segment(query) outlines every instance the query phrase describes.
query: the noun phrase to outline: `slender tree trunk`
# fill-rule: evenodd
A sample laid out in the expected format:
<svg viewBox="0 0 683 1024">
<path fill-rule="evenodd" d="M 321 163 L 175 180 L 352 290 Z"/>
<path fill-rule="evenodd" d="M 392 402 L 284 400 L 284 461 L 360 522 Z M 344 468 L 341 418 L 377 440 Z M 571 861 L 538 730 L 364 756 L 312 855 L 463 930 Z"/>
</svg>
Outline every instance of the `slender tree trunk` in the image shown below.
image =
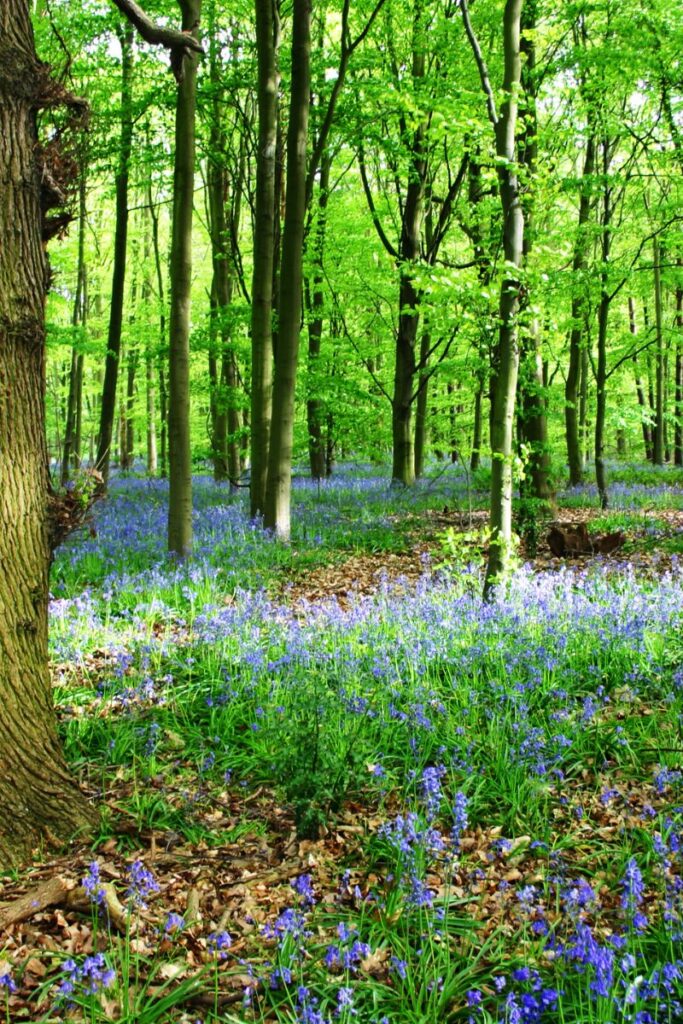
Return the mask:
<svg viewBox="0 0 683 1024">
<path fill-rule="evenodd" d="M 310 49 L 311 0 L 293 0 L 292 75 L 287 143 L 287 182 L 286 205 L 282 244 L 282 261 L 280 277 L 281 293 L 277 355 L 276 356 L 265 515 L 264 522 L 281 540 L 290 540 L 290 520 L 291 480 L 295 390 L 301 322 L 302 274 L 306 193 L 308 120 L 310 97 Z"/>
<path fill-rule="evenodd" d="M 326 152 L 321 161 L 318 207 L 318 220 L 316 228 L 313 264 L 312 287 L 307 287 L 306 292 L 309 297 L 308 356 L 309 386 L 309 396 L 307 400 L 307 421 L 309 441 L 309 457 L 312 479 L 320 479 L 325 476 L 325 446 L 323 438 L 323 424 L 324 416 L 323 403 L 316 393 L 320 387 L 320 371 L 319 367 L 324 307 L 323 278 L 323 264 L 330 172 L 332 160 L 330 154 Z"/>
<path fill-rule="evenodd" d="M 642 382 L 639 373 L 637 355 L 633 354 L 633 358 L 635 383 L 638 402 L 641 414 L 641 421 L 646 460 L 651 462 L 653 455 L 653 446 L 649 415 L 649 410 L 646 400 Z M 629 297 L 628 303 L 629 313 L 629 328 L 634 339 L 637 335 L 637 327 L 635 317 L 635 307 L 633 298 Z"/>
<path fill-rule="evenodd" d="M 222 122 L 223 118 L 224 98 L 221 87 L 217 36 L 214 25 L 215 3 L 210 10 L 209 36 L 210 40 L 210 76 L 213 90 L 208 177 L 209 208 L 213 266 L 212 315 L 215 321 L 212 337 L 220 339 L 219 347 L 221 371 L 218 377 L 215 355 L 211 353 L 213 363 L 212 400 L 214 480 L 229 479 L 231 490 L 237 487 L 241 471 L 239 443 L 240 420 L 237 405 L 237 371 L 229 315 L 233 292 L 234 257 L 233 246 L 239 234 L 241 203 L 243 159 L 239 161 L 238 171 L 234 176 L 231 196 L 226 165 L 226 140 Z"/>
<path fill-rule="evenodd" d="M 48 270 L 41 237 L 41 196 L 42 170 L 37 167 L 36 111 L 45 91 L 45 68 L 36 57 L 28 3 L 24 0 L 5 0 L 0 7 L 0 226 L 0 487 L 0 829 L 0 871 L 27 861 L 41 840 L 66 840 L 93 824 L 95 816 L 66 767 L 57 734 L 48 664 L 47 636 L 48 576 L 50 561 L 49 487 L 45 411 L 44 307 Z"/>
<path fill-rule="evenodd" d="M 159 474 L 163 479 L 167 474 L 167 435 L 168 413 L 168 398 L 164 366 L 166 361 L 168 345 L 166 332 L 165 293 L 159 238 L 159 216 L 154 205 L 150 183 L 148 198 L 148 208 L 151 219 L 151 239 L 153 249 L 159 307 L 159 353 L 157 361 L 159 396 Z"/>
<path fill-rule="evenodd" d="M 590 459 L 588 416 L 589 363 L 589 352 L 588 348 L 590 341 L 588 334 L 581 351 L 581 366 L 579 400 L 579 433 L 581 449 L 582 470 Z"/>
<path fill-rule="evenodd" d="M 521 286 L 517 271 L 522 266 L 524 241 L 524 220 L 516 162 L 517 96 L 521 81 L 520 32 L 522 0 L 506 0 L 504 15 L 504 101 L 495 127 L 500 199 L 503 217 L 503 246 L 506 265 L 500 296 L 499 364 L 493 400 L 491 444 L 492 452 L 492 467 L 490 521 L 491 536 L 484 594 L 488 597 L 495 582 L 506 570 L 512 546 L 512 441 L 519 362 L 518 327 L 517 323 Z"/>
<path fill-rule="evenodd" d="M 484 381 L 479 377 L 475 393 L 474 404 L 473 437 L 472 435 L 472 449 L 470 459 L 470 471 L 474 472 L 479 469 L 482 441 L 483 409 L 482 411 L 484 388 Z"/>
<path fill-rule="evenodd" d="M 520 373 L 521 396 L 520 417 L 523 423 L 524 438 L 529 447 L 528 456 L 529 461 L 525 490 L 536 498 L 546 501 L 552 497 L 551 464 L 548 436 L 546 396 L 543 380 L 543 368 L 540 325 L 536 316 L 531 314 L 522 332 L 522 369 Z M 519 159 L 525 173 L 525 185 L 523 261 L 528 264 L 531 254 L 535 227 L 534 214 L 534 187 L 538 150 L 536 100 L 537 89 L 535 36 L 537 19 L 537 0 L 525 0 L 522 12 L 522 31 L 520 47 L 523 56 L 522 79 L 525 109 L 519 147 Z"/>
<path fill-rule="evenodd" d="M 580 389 L 582 373 L 582 354 L 587 343 L 585 336 L 587 309 L 587 283 L 585 279 L 589 246 L 590 242 L 587 233 L 592 205 L 591 193 L 593 176 L 595 172 L 596 142 L 592 129 L 589 124 L 583 167 L 579 205 L 578 227 L 572 265 L 572 293 L 571 312 L 572 322 L 569 344 L 569 362 L 565 387 L 565 427 L 570 486 L 580 485 L 583 481 L 583 446 L 581 440 L 580 417 Z"/>
<path fill-rule="evenodd" d="M 392 400 L 392 429 L 393 451 L 392 482 L 408 486 L 415 482 L 412 414 L 417 366 L 416 353 L 420 296 L 415 281 L 415 266 L 421 256 L 421 237 L 427 166 L 425 150 L 425 122 L 420 120 L 410 140 L 410 168 L 402 219 L 400 245 L 399 315 L 396 342 L 394 385 Z M 412 77 L 416 87 L 424 79 L 426 66 L 426 45 L 423 4 L 420 0 L 416 0 L 414 12 L 413 35 Z"/>
<path fill-rule="evenodd" d="M 158 368 L 159 387 L 160 425 L 159 471 L 162 478 L 167 477 L 168 457 L 168 393 L 166 376 L 164 362 L 160 358 Z"/>
<path fill-rule="evenodd" d="M 157 468 L 156 406 L 155 395 L 154 364 L 153 345 L 148 337 L 145 344 L 145 424 L 146 456 L 146 471 L 149 476 L 156 476 Z M 142 301 L 143 309 L 148 310 L 152 301 L 153 291 L 153 285 L 149 268 L 149 262 L 151 253 L 150 240 L 150 234 L 145 230 L 143 254 L 144 266 L 144 274 L 142 286 Z M 145 218 L 145 229 L 149 223 Z M 150 215 L 149 224 L 153 223 Z M 149 208 L 146 213 L 151 214 Z"/>
<path fill-rule="evenodd" d="M 655 465 L 664 465 L 665 443 L 665 357 L 662 304 L 662 297 L 660 259 L 660 246 L 659 241 L 656 236 L 653 243 L 655 307 L 656 339 L 656 366 L 654 447 L 653 458 Z"/>
<path fill-rule="evenodd" d="M 431 337 L 428 331 L 423 330 L 420 345 L 420 357 L 419 364 L 421 368 L 415 415 L 415 440 L 414 444 L 415 478 L 419 479 L 423 476 L 427 443 L 428 419 L 428 406 L 429 380 L 427 376 L 429 351 L 431 346 Z"/>
<path fill-rule="evenodd" d="M 133 134 L 132 104 L 134 56 L 133 43 L 134 29 L 127 21 L 123 26 L 120 35 L 122 54 L 121 125 L 119 163 L 116 178 L 116 213 L 114 243 L 114 255 L 108 336 L 97 451 L 97 466 L 102 476 L 105 490 L 108 483 L 114 422 L 116 410 L 116 397 L 120 355 L 124 300 L 128 225 L 128 195 L 129 171 Z"/>
<path fill-rule="evenodd" d="M 258 107 L 259 115 L 252 296 L 251 343 L 252 358 L 251 375 L 251 460 L 250 505 L 252 518 L 263 513 L 265 508 L 272 405 L 273 344 L 273 285 L 276 217 L 276 166 L 279 77 L 277 67 L 279 32 L 277 9 L 272 0 L 256 0 L 256 28 L 258 63 Z"/>
<path fill-rule="evenodd" d="M 676 293 L 676 321 L 677 331 L 675 365 L 675 406 L 674 463 L 678 466 L 683 466 L 683 288 L 678 287 Z"/>
<path fill-rule="evenodd" d="M 189 375 L 189 337 L 192 258 L 192 231 L 195 155 L 195 121 L 197 54 L 187 52 L 183 60 L 183 77 L 178 87 L 176 112 L 172 234 L 170 269 L 169 370 L 168 462 L 169 468 L 168 550 L 182 558 L 190 554 L 192 543 L 192 492 Z M 179 0 L 182 16 L 182 30 L 197 36 L 201 10 L 201 0 Z"/>
<path fill-rule="evenodd" d="M 603 283 L 603 291 L 600 302 L 598 313 L 597 359 L 596 378 L 595 450 L 595 465 L 596 481 L 602 510 L 607 509 L 608 501 L 607 480 L 604 453 L 604 442 L 605 434 L 607 371 L 606 359 L 607 345 L 607 332 L 610 301 Z"/>
<path fill-rule="evenodd" d="M 124 419 L 125 431 L 124 464 L 126 469 L 131 469 L 134 463 L 135 441 L 134 415 L 135 395 L 135 382 L 138 359 L 137 352 L 131 347 L 128 357 L 126 387 L 126 395 Z"/>
<path fill-rule="evenodd" d="M 80 462 L 80 432 L 82 396 L 83 353 L 78 351 L 83 338 L 74 338 L 69 379 L 69 389 L 61 473 L 61 483 L 64 487 L 69 479 L 71 466 L 77 467 Z M 72 327 L 84 331 L 87 317 L 87 274 L 85 260 L 86 174 L 82 171 L 79 187 L 79 224 L 77 281 L 72 316 Z"/>
<path fill-rule="evenodd" d="M 612 190 L 608 178 L 611 159 L 610 154 L 610 142 L 604 138 L 601 145 L 602 153 L 602 173 L 603 179 L 601 237 L 601 294 L 598 312 L 597 362 L 596 373 L 595 462 L 596 481 L 602 510 L 608 508 L 608 496 L 604 448 L 607 390 L 607 338 L 609 314 L 612 297 L 609 291 L 608 266 L 611 252 L 612 232 L 611 226 L 613 213 Z"/>
<path fill-rule="evenodd" d="M 154 361 L 152 355 L 148 352 L 146 356 L 145 368 L 146 374 L 146 447 L 147 455 L 146 462 L 148 475 L 152 476 L 156 475 L 158 463 L 157 456 L 157 448 L 155 394 L 154 369 Z"/>
</svg>

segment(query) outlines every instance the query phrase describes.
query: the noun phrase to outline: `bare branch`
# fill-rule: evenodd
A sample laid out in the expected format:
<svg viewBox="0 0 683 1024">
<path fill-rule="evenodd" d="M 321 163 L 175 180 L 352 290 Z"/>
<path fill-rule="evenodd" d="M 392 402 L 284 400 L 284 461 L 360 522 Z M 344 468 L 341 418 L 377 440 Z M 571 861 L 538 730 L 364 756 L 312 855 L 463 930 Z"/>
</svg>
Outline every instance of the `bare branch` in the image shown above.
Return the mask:
<svg viewBox="0 0 683 1024">
<path fill-rule="evenodd" d="M 398 260 L 399 256 L 397 251 L 389 240 L 383 228 L 377 212 L 371 190 L 368 182 L 363 147 L 359 146 L 358 159 L 362 182 L 371 217 L 379 238 L 387 252 L 391 255 L 393 259 Z"/>
<path fill-rule="evenodd" d="M 486 97 L 489 118 L 493 126 L 497 127 L 499 119 L 497 113 L 494 95 L 490 80 L 488 69 L 478 40 L 471 24 L 467 0 L 460 0 L 460 6 L 465 29 L 478 69 L 482 87 Z"/>
</svg>

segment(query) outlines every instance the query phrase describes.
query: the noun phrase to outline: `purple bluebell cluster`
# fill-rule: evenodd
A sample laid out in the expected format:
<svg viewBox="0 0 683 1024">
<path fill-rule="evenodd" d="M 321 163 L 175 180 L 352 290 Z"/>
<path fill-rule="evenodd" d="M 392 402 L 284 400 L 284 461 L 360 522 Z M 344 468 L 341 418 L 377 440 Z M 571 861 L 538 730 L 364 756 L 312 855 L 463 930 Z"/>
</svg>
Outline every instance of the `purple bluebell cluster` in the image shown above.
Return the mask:
<svg viewBox="0 0 683 1024">
<path fill-rule="evenodd" d="M 110 988 L 114 985 L 116 978 L 115 971 L 107 964 L 104 954 L 97 953 L 90 956 L 86 956 L 80 964 L 70 958 L 64 961 L 62 968 L 63 977 L 58 988 L 58 997 L 60 1001 L 72 1003 L 81 996 L 93 996 L 102 990 Z"/>
<path fill-rule="evenodd" d="M 147 868 L 141 860 L 137 859 L 130 865 L 128 873 L 128 886 L 126 894 L 128 900 L 131 905 L 143 910 L 147 905 L 146 901 L 150 895 L 159 892 L 160 887 L 152 872 Z"/>
</svg>

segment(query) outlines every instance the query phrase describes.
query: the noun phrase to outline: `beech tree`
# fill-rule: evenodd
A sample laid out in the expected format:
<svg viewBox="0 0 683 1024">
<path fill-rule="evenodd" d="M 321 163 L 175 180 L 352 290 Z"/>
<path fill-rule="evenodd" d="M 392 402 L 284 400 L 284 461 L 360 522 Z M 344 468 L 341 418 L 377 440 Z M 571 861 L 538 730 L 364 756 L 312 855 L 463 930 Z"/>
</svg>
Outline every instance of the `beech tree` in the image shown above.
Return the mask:
<svg viewBox="0 0 683 1024">
<path fill-rule="evenodd" d="M 134 30 L 132 24 L 124 23 L 118 33 L 121 50 L 121 118 L 119 160 L 116 177 L 116 211 L 113 266 L 105 370 L 100 412 L 100 423 L 98 436 L 97 465 L 103 479 L 103 488 L 107 486 L 111 454 L 121 351 L 121 340 L 125 291 L 128 226 L 128 197 L 130 164 L 133 135 L 132 100 L 134 60 Z"/>
<path fill-rule="evenodd" d="M 0 203 L 0 404 L 0 506 L 3 528 L 0 532 L 0 823 L 0 868 L 5 869 L 28 858 L 33 847 L 44 838 L 65 840 L 94 822 L 95 812 L 66 768 L 57 735 L 48 667 L 47 634 L 48 576 L 59 510 L 50 493 L 45 430 L 45 373 L 44 316 L 48 269 L 44 246 L 51 233 L 60 227 L 60 215 L 47 216 L 45 212 L 65 198 L 37 141 L 36 110 L 55 101 L 61 94 L 36 56 L 28 0 L 5 0 L 0 10 L 0 179 L 4 183 Z M 72 102 L 66 94 L 61 95 L 63 102 Z"/>
<path fill-rule="evenodd" d="M 506 265 L 500 292 L 500 323 L 495 384 L 493 390 L 491 429 L 492 472 L 490 518 L 491 537 L 486 575 L 486 593 L 505 568 L 509 557 L 512 536 L 512 442 L 519 360 L 518 318 L 521 290 L 520 273 L 524 248 L 524 217 L 520 194 L 516 139 L 518 106 L 521 81 L 520 36 L 522 0 L 506 0 L 503 21 L 504 61 L 503 102 L 499 113 L 487 66 L 470 20 L 467 2 L 462 0 L 461 8 L 466 29 L 480 76 L 490 122 L 495 134 L 500 199 L 502 212 L 503 249 Z"/>
</svg>

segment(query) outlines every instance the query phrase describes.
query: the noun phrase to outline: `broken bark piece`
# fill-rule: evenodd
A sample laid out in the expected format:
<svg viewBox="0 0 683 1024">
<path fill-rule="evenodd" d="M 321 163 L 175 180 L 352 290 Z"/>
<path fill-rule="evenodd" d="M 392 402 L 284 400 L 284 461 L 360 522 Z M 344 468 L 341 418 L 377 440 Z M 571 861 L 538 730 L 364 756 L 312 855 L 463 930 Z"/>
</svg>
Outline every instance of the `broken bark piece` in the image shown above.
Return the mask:
<svg viewBox="0 0 683 1024">
<path fill-rule="evenodd" d="M 57 907 L 87 913 L 91 911 L 93 905 L 76 880 L 59 875 L 42 883 L 13 902 L 0 908 L 0 933 L 11 925 L 28 920 L 36 914 L 53 907 Z M 106 910 L 110 924 L 120 931 L 126 931 L 128 912 L 119 900 L 114 885 L 110 883 L 103 883 L 99 887 L 103 894 L 102 905 Z"/>
<path fill-rule="evenodd" d="M 77 883 L 72 879 L 57 875 L 39 885 L 0 910 L 0 932 L 13 924 L 22 922 L 27 920 L 37 913 L 54 906 L 65 904 L 69 893 L 76 888 Z"/>
<path fill-rule="evenodd" d="M 609 554 L 618 549 L 623 545 L 626 539 L 625 535 L 621 530 L 601 536 L 591 536 L 585 523 L 578 524 L 557 524 L 552 526 L 547 536 L 547 541 L 553 555 L 566 558 L 578 555 Z"/>
<path fill-rule="evenodd" d="M 609 554 L 623 546 L 626 539 L 625 534 L 621 531 L 617 531 L 612 533 L 599 537 L 594 540 L 594 548 L 598 553 L 605 554 Z"/>
</svg>

